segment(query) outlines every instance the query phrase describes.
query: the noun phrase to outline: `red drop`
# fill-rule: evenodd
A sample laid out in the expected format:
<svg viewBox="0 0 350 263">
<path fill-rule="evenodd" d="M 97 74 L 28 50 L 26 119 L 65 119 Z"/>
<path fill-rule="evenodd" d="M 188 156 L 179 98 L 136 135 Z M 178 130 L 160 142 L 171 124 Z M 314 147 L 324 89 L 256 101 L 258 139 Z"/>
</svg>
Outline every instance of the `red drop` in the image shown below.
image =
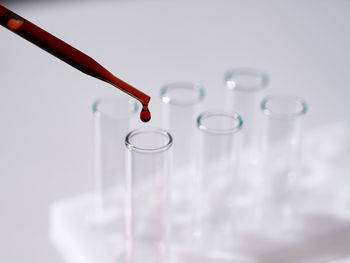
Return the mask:
<svg viewBox="0 0 350 263">
<path fill-rule="evenodd" d="M 140 114 L 140 119 L 144 122 L 148 122 L 151 118 L 151 114 L 148 108 L 148 106 L 143 106 L 143 108 Z"/>
</svg>

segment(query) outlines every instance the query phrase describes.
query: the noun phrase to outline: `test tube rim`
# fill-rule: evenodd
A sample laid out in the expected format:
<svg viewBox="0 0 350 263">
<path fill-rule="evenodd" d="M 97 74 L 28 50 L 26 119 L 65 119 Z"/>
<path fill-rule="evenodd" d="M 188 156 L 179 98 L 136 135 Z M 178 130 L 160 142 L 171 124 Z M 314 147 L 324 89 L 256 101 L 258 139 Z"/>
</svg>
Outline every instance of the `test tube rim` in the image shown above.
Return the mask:
<svg viewBox="0 0 350 263">
<path fill-rule="evenodd" d="M 159 153 L 167 151 L 172 145 L 173 143 L 173 139 L 170 133 L 165 130 L 159 128 L 151 127 L 143 127 L 132 130 L 128 133 L 125 138 L 125 142 L 126 148 L 130 151 L 134 152 L 151 154 L 154 153 Z M 160 134 L 168 138 L 168 142 L 162 146 L 161 147 L 151 148 L 143 148 L 135 146 L 130 140 L 133 137 L 137 135 L 146 132 L 152 132 Z"/>
<path fill-rule="evenodd" d="M 242 129 L 243 125 L 243 120 L 241 116 L 236 112 L 232 112 L 212 111 L 205 111 L 200 114 L 197 118 L 196 122 L 197 126 L 198 129 L 206 133 L 214 135 L 225 135 L 232 134 L 236 133 Z M 232 128 L 223 130 L 208 128 L 206 125 L 202 124 L 202 120 L 206 118 L 212 117 L 215 116 L 224 116 L 238 121 L 238 123 L 237 127 Z"/>
<path fill-rule="evenodd" d="M 233 69 L 227 70 L 224 76 L 224 80 L 226 88 L 230 90 L 234 90 L 242 92 L 257 92 L 263 90 L 268 86 L 269 82 L 269 77 L 267 73 L 261 70 L 252 68 L 237 68 Z M 233 79 L 235 75 L 239 75 L 243 73 L 253 75 L 255 75 L 260 78 L 260 80 L 259 85 L 241 85 L 237 84 L 233 86 L 228 85 L 227 83 L 229 79 Z"/>
<path fill-rule="evenodd" d="M 294 119 L 300 116 L 302 116 L 306 114 L 308 110 L 308 107 L 306 101 L 302 98 L 298 96 L 289 95 L 283 94 L 272 94 L 274 95 L 269 95 L 264 98 L 261 102 L 261 109 L 264 115 L 272 118 L 279 119 Z M 301 106 L 301 110 L 294 113 L 277 113 L 268 108 L 267 104 L 271 99 L 275 99 L 276 98 L 291 99 L 293 100 Z"/>
<path fill-rule="evenodd" d="M 174 83 L 169 83 L 164 85 L 161 87 L 160 96 L 163 102 L 167 104 L 178 106 L 191 106 L 196 104 L 202 101 L 205 97 L 205 90 L 202 84 L 197 83 L 185 82 L 172 82 Z M 166 96 L 166 94 L 173 90 L 179 89 L 179 88 L 192 90 L 198 93 L 198 97 L 192 101 L 190 102 L 183 102 L 172 99 L 168 96 Z M 186 88 L 178 86 L 185 86 L 186 84 Z"/>
<path fill-rule="evenodd" d="M 93 103 L 92 108 L 94 116 L 99 117 L 107 117 L 109 118 L 118 120 L 123 119 L 127 119 L 131 116 L 138 112 L 139 108 L 138 102 L 134 99 L 127 99 L 129 101 L 127 102 L 131 104 L 131 110 L 126 113 L 127 114 L 113 115 L 109 114 L 100 110 L 100 106 L 102 102 L 109 100 L 110 101 L 114 101 L 119 102 L 117 101 L 127 100 L 125 99 L 127 98 L 119 97 L 115 98 L 107 97 L 103 97 L 98 99 Z"/>
</svg>

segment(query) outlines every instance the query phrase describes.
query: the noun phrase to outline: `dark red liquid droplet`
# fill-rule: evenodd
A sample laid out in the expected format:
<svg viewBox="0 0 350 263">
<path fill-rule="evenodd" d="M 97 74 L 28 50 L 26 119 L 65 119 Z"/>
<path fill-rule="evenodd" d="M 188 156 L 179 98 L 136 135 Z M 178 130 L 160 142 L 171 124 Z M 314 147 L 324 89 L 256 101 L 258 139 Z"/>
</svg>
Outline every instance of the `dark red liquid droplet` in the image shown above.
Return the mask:
<svg viewBox="0 0 350 263">
<path fill-rule="evenodd" d="M 144 104 L 142 110 L 140 114 L 140 119 L 144 122 L 148 122 L 151 118 L 151 114 L 149 110 L 147 105 L 145 106 Z"/>
</svg>

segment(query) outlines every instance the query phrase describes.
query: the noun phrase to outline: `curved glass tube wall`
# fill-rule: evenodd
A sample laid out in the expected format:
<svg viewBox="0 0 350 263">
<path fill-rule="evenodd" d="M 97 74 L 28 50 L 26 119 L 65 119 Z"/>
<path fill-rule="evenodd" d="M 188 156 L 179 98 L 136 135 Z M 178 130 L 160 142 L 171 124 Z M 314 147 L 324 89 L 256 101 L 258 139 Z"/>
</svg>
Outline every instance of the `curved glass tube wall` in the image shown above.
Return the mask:
<svg viewBox="0 0 350 263">
<path fill-rule="evenodd" d="M 120 96 L 116 95 L 115 97 L 108 97 L 97 100 L 93 105 L 94 139 L 94 157 L 95 161 L 94 165 L 95 183 L 95 210 L 93 220 L 95 225 L 108 231 L 119 232 L 123 230 L 123 215 L 121 211 L 124 211 L 125 195 L 125 149 L 124 142 L 125 136 L 130 128 L 130 122 L 134 115 L 137 117 L 138 105 L 136 101 L 126 96 Z"/>
<path fill-rule="evenodd" d="M 127 194 L 126 217 L 126 233 L 127 255 L 126 262 L 141 263 L 147 261 L 157 263 L 167 262 L 168 258 L 168 242 L 169 220 L 168 216 L 169 202 L 169 173 L 171 162 L 171 156 L 172 138 L 170 134 L 164 130 L 153 128 L 140 128 L 130 132 L 126 137 L 125 142 L 127 153 Z"/>
</svg>

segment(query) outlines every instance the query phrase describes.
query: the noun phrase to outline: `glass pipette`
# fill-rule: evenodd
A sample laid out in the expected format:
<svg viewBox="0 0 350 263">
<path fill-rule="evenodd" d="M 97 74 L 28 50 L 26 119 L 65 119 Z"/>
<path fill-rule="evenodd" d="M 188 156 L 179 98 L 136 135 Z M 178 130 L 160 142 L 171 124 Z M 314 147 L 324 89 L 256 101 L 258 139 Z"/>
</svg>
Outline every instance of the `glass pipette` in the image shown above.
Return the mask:
<svg viewBox="0 0 350 263">
<path fill-rule="evenodd" d="M 0 4 L 0 24 L 15 33 L 67 63 L 79 70 L 85 73 L 108 83 L 122 90 L 142 103 L 143 107 L 140 116 L 141 120 L 145 122 L 149 121 L 151 117 L 148 106 L 151 97 L 116 77 L 93 59 L 82 52 L 49 33 L 27 20 L 16 14 Z"/>
</svg>

